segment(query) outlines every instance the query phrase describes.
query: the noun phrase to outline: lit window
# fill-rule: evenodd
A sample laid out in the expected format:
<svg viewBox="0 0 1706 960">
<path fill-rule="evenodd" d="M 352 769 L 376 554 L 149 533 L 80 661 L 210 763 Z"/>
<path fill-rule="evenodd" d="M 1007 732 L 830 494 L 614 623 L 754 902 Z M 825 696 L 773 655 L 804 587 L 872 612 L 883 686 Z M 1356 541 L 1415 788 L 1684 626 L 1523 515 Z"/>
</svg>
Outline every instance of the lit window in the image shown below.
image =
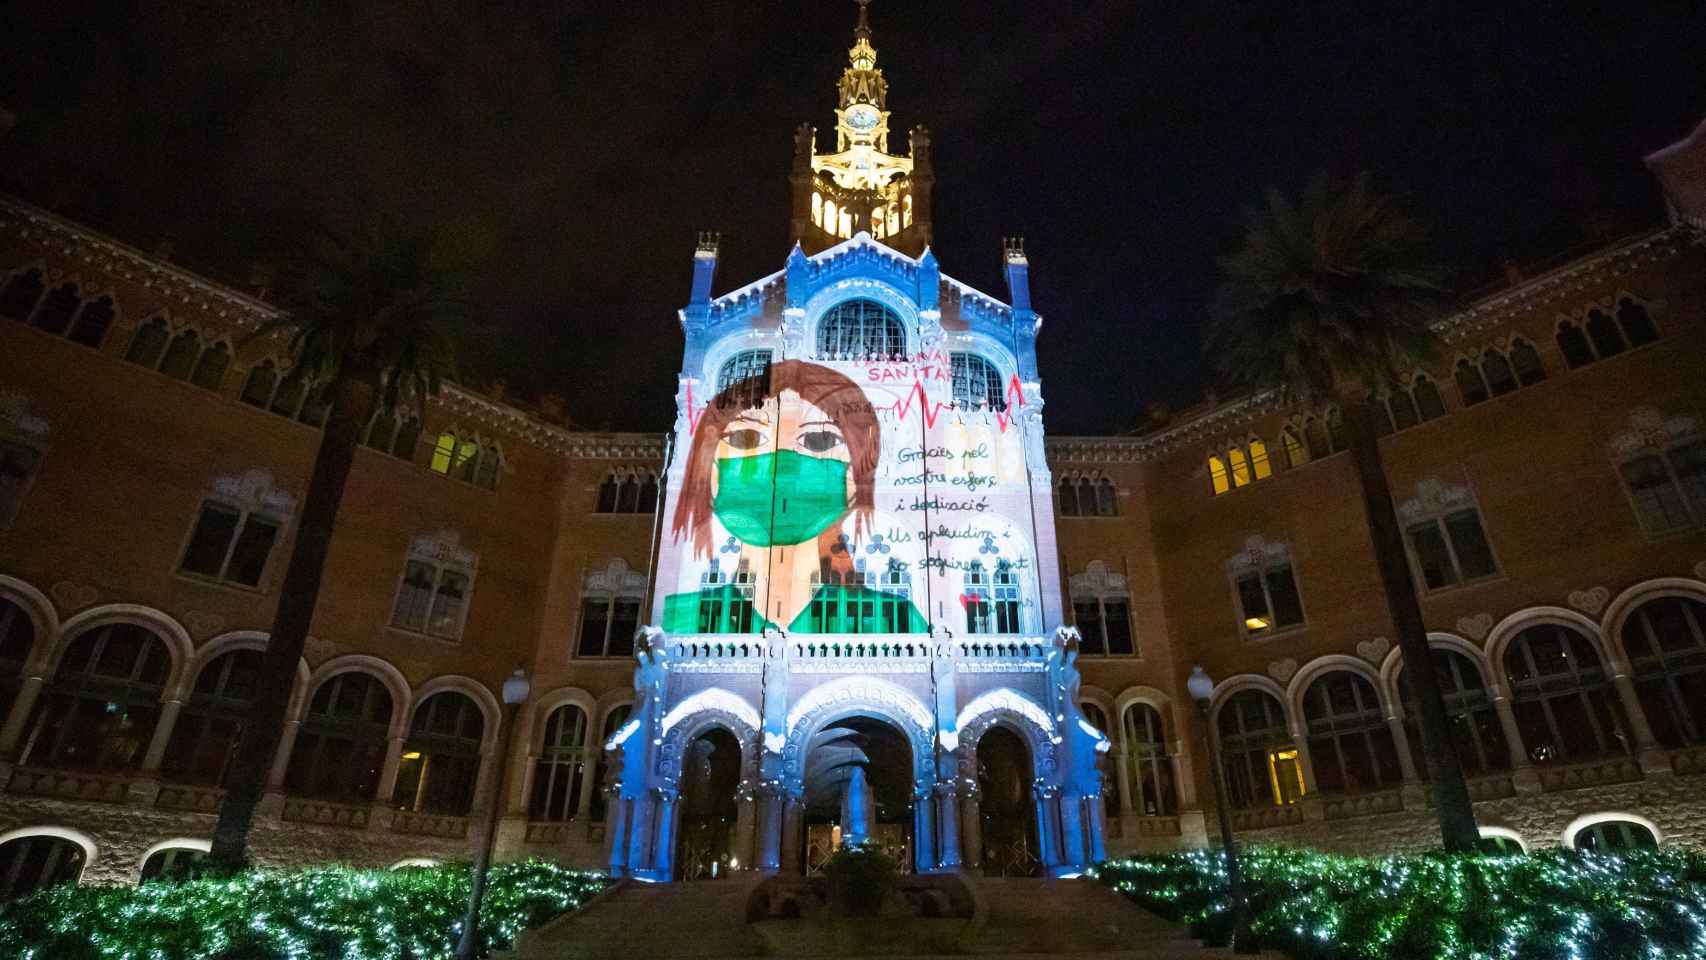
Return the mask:
<svg viewBox="0 0 1706 960">
<path fill-rule="evenodd" d="M 1260 689 L 1246 689 L 1231 696 L 1218 709 L 1216 722 L 1231 807 L 1241 809 L 1290 805 L 1304 796 L 1305 784 L 1296 747 L 1287 728 L 1283 708 L 1276 698 Z"/>
<path fill-rule="evenodd" d="M 502 462 L 502 454 L 495 446 L 485 444 L 474 438 L 462 438 L 451 432 L 442 432 L 435 441 L 429 465 L 434 472 L 489 490 L 495 489 Z"/>
<path fill-rule="evenodd" d="M 1220 457 L 1211 455 L 1208 459 L 1209 474 L 1211 478 L 1212 488 L 1215 495 L 1225 494 L 1230 488 L 1227 469 L 1224 462 Z"/>
<path fill-rule="evenodd" d="M 450 471 L 457 444 L 457 439 L 453 433 L 441 433 L 435 442 L 429 468 L 440 474 L 448 475 Z"/>
<path fill-rule="evenodd" d="M 1288 427 L 1282 430 L 1281 436 L 1282 444 L 1286 457 L 1287 466 L 1291 468 L 1299 467 L 1308 461 L 1309 456 L 1297 434 L 1292 428 Z"/>
<path fill-rule="evenodd" d="M 1259 570 L 1245 570 L 1236 574 L 1234 582 L 1240 619 L 1248 636 L 1260 636 L 1301 625 L 1304 621 L 1300 598 L 1290 561 L 1278 558 Z"/>
<path fill-rule="evenodd" d="M 182 572 L 250 587 L 258 586 L 283 526 L 283 520 L 219 501 L 208 500 L 203 503 L 180 564 Z"/>
<path fill-rule="evenodd" d="M 1244 451 L 1240 448 L 1235 446 L 1228 451 L 1228 459 L 1233 485 L 1239 487 L 1249 484 L 1251 480 L 1249 466 Z"/>
<path fill-rule="evenodd" d="M 446 816 L 465 816 L 471 811 L 481 760 L 481 741 L 484 731 L 484 718 L 474 701 L 461 692 L 446 691 L 431 695 L 417 706 L 408 738 L 404 744 L 392 801 L 397 808 Z"/>
</svg>

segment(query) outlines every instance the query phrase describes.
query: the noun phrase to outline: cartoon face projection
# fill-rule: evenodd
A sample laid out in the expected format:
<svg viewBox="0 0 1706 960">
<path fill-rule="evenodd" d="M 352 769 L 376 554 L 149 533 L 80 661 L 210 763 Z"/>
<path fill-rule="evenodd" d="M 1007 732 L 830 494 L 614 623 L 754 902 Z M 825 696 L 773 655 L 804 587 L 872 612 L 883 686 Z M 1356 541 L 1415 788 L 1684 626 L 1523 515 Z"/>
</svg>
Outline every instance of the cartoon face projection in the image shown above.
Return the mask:
<svg viewBox="0 0 1706 960">
<path fill-rule="evenodd" d="M 698 588 L 665 597 L 665 629 L 692 633 L 755 632 L 767 624 L 819 632 L 846 623 L 845 606 L 874 611 L 868 627 L 857 617 L 854 630 L 913 632 L 926 626 L 909 601 L 866 586 L 863 574 L 853 569 L 847 542 L 869 530 L 881 443 L 880 423 L 864 391 L 839 371 L 815 364 L 790 359 L 726 388 L 708 405 L 695 429 L 671 526 L 674 542 L 688 546 L 689 567 L 698 572 Z M 888 617 L 878 612 L 887 599 Z M 897 599 L 906 609 L 894 613 Z"/>
</svg>

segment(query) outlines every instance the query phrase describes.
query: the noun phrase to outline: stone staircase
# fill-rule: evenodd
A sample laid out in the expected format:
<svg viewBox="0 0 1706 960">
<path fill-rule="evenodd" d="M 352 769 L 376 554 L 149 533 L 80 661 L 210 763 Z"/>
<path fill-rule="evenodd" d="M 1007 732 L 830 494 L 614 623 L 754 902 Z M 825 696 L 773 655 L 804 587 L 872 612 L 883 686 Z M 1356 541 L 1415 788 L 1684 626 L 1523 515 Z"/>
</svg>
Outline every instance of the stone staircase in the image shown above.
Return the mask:
<svg viewBox="0 0 1706 960">
<path fill-rule="evenodd" d="M 1181 926 L 1167 922 L 1095 881 L 968 877 L 979 903 L 971 928 L 952 956 L 994 956 L 1015 960 L 1232 960 L 1231 950 L 1203 948 Z M 493 960 L 711 960 L 768 955 L 763 937 L 744 921 L 747 899 L 761 880 L 743 878 L 721 881 L 669 884 L 619 883 L 577 911 L 522 934 L 514 950 L 495 954 Z M 925 952 L 909 959 L 887 955 L 884 960 L 921 960 L 946 954 Z M 1267 960 L 1280 960 L 1279 954 L 1266 954 Z"/>
</svg>

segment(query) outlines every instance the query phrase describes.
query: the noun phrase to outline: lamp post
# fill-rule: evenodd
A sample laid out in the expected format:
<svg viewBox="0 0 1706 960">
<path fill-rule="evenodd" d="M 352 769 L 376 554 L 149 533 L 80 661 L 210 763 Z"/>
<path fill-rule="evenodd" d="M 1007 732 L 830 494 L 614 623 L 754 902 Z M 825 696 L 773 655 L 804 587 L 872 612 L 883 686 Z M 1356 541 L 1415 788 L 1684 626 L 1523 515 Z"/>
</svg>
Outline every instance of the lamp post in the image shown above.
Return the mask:
<svg viewBox="0 0 1706 960">
<path fill-rule="evenodd" d="M 1259 952 L 1249 928 L 1248 906 L 1232 831 L 1231 820 L 1227 803 L 1223 768 L 1209 720 L 1209 707 L 1214 688 L 1214 680 L 1197 664 L 1187 679 L 1187 691 L 1198 707 L 1203 745 L 1211 767 L 1213 790 L 1222 838 L 1232 904 L 1234 926 L 1231 947 L 1236 954 L 1253 954 Z"/>
<path fill-rule="evenodd" d="M 499 747 L 491 797 L 487 809 L 482 839 L 473 868 L 468 904 L 456 953 L 457 960 L 476 960 L 479 953 L 479 921 L 486 877 L 489 868 L 502 798 L 503 785 L 515 722 L 520 706 L 530 694 L 530 685 L 522 667 L 518 666 L 502 687 L 503 712 Z"/>
</svg>

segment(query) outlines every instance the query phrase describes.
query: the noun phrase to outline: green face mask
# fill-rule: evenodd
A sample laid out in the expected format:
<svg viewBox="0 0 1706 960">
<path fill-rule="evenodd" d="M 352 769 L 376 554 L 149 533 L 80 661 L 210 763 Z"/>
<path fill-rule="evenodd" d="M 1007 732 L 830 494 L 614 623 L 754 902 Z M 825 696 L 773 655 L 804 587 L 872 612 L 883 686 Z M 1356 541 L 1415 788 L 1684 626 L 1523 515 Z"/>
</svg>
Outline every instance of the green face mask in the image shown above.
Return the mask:
<svg viewBox="0 0 1706 960">
<path fill-rule="evenodd" d="M 785 450 L 774 453 L 718 460 L 718 491 L 713 504 L 714 512 L 730 533 L 745 543 L 762 547 L 799 544 L 815 537 L 847 513 L 847 461 L 809 456 Z"/>
</svg>

